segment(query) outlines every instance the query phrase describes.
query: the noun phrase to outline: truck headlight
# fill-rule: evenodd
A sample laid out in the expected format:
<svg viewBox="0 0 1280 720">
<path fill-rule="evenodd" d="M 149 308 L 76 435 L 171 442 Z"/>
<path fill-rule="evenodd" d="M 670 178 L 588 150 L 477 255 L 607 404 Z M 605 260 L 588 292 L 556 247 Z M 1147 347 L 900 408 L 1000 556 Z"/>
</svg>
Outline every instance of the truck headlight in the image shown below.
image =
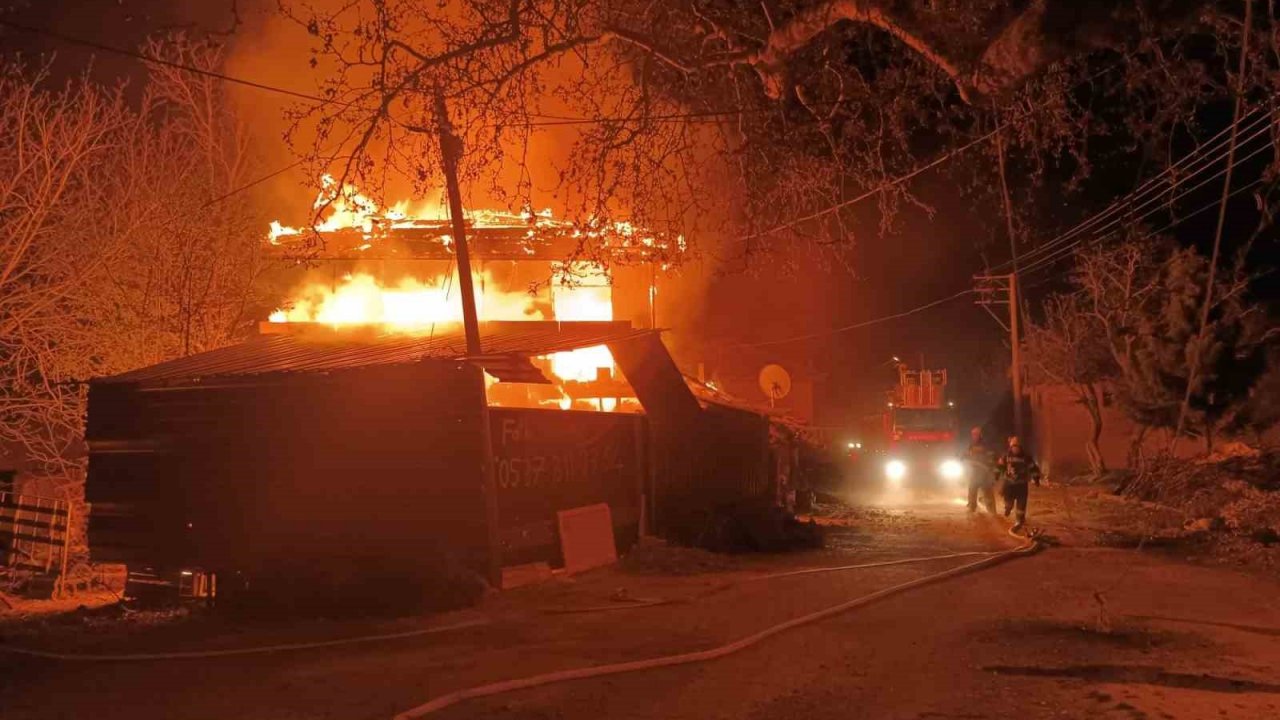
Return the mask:
<svg viewBox="0 0 1280 720">
<path fill-rule="evenodd" d="M 964 467 L 962 463 L 955 459 L 947 459 L 940 464 L 939 471 L 943 478 L 950 481 L 955 481 L 961 479 L 964 474 Z"/>
<path fill-rule="evenodd" d="M 887 462 L 885 466 L 885 473 L 888 480 L 895 483 L 901 482 L 905 477 L 907 470 L 906 464 L 900 460 L 894 459 Z"/>
</svg>

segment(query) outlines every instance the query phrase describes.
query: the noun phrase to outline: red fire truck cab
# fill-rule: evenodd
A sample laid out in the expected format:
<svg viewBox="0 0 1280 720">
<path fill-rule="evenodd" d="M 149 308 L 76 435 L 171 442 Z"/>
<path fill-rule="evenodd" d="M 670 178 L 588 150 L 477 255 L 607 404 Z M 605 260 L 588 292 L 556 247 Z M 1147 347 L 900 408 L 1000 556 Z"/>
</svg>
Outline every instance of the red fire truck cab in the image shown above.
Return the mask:
<svg viewBox="0 0 1280 720">
<path fill-rule="evenodd" d="M 888 487 L 933 488 L 938 489 L 962 485 L 965 472 L 957 443 L 957 423 L 952 403 L 946 399 L 947 370 L 911 370 L 904 364 L 899 364 L 899 385 L 890 393 L 883 416 L 883 459 L 881 476 Z"/>
</svg>

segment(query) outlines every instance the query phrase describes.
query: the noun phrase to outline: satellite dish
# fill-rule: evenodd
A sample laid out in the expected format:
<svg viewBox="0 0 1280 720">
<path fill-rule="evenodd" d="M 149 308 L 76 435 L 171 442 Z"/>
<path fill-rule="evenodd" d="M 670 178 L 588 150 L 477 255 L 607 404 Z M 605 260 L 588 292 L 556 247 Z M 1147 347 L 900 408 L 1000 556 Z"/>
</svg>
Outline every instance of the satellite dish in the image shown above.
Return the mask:
<svg viewBox="0 0 1280 720">
<path fill-rule="evenodd" d="M 758 377 L 759 387 L 770 400 L 771 404 L 787 396 L 791 389 L 791 379 L 789 374 L 782 366 L 775 364 L 769 364 L 762 368 Z"/>
</svg>

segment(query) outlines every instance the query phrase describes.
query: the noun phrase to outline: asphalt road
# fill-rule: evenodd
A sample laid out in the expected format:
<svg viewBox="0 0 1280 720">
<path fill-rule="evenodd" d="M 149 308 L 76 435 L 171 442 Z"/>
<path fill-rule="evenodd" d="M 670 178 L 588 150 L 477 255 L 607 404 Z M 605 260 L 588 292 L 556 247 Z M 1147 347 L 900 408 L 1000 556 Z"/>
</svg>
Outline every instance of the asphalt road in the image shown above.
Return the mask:
<svg viewBox="0 0 1280 720">
<path fill-rule="evenodd" d="M 1074 527 L 1089 523 L 1076 512 L 1069 524 L 1044 496 L 1038 508 L 1057 545 L 1040 554 L 897 596 L 772 638 L 752 648 L 710 663 L 571 682 L 461 703 L 431 717 L 544 719 L 631 718 L 993 718 L 1010 716 L 1080 718 L 1280 718 L 1280 586 L 1273 579 L 1185 562 L 1154 552 L 1096 547 Z M 492 597 L 480 608 L 429 622 L 487 619 L 490 624 L 417 638 L 273 655 L 156 662 L 71 663 L 0 655 L 0 718 L 90 718 L 97 720 L 169 718 L 339 718 L 381 720 L 452 690 L 544 672 L 705 649 L 741 638 L 767 626 L 963 562 L 958 560 L 757 580 L 762 575 L 803 567 L 826 566 L 1008 546 L 1001 520 L 965 517 L 963 509 L 945 501 L 921 506 L 892 503 L 835 514 L 829 550 L 798 555 L 728 559 L 712 572 L 661 574 L 611 570 Z M 388 624 L 306 624 L 247 627 L 219 625 L 75 626 L 75 634 L 12 639 L 96 651 L 144 651 L 233 647 L 420 627 L 428 621 L 410 619 Z M 605 612 L 564 612 L 608 605 L 618 589 L 636 598 L 671 600 L 669 604 Z"/>
</svg>

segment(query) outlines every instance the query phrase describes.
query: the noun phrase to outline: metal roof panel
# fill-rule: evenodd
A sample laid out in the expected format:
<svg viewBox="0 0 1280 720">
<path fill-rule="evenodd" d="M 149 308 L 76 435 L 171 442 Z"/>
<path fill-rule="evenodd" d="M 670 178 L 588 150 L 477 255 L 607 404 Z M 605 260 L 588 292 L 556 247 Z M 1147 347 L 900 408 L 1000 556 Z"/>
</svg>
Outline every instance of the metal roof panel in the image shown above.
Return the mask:
<svg viewBox="0 0 1280 720">
<path fill-rule="evenodd" d="M 467 359 L 465 338 L 459 325 L 432 334 L 420 335 L 386 332 L 365 327 L 337 330 L 321 326 L 307 326 L 293 332 L 265 334 L 245 342 L 95 380 L 100 383 L 173 384 L 196 383 L 206 379 L 285 373 L 325 372 L 381 365 L 405 364 L 426 361 L 458 361 Z M 652 330 L 632 328 L 628 322 L 572 322 L 496 321 L 481 324 L 481 344 L 485 356 L 510 355 L 528 357 L 573 350 L 615 342 L 656 332 Z"/>
</svg>

